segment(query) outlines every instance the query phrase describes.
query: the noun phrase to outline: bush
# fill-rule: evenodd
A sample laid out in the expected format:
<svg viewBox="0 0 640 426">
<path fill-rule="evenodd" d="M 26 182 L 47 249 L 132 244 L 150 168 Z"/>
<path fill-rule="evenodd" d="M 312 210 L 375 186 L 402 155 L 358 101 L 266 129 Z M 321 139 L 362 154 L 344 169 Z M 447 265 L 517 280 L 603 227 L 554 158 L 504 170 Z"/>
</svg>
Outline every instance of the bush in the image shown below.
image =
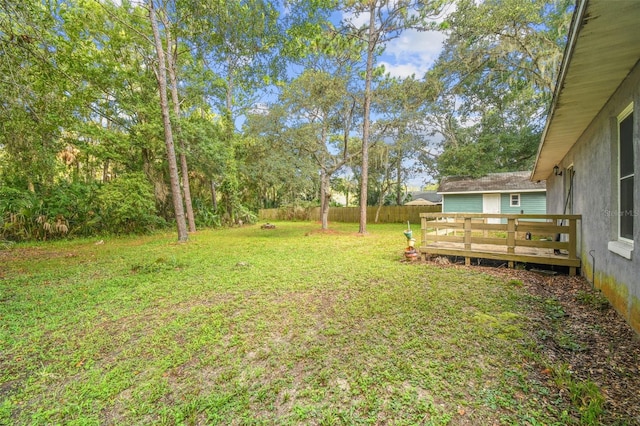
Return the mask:
<svg viewBox="0 0 640 426">
<path fill-rule="evenodd" d="M 193 203 L 194 213 L 196 225 L 198 228 L 205 227 L 213 228 L 214 227 L 221 227 L 221 220 L 219 215 L 213 210 L 213 206 L 207 205 L 203 199 L 199 198 L 194 198 Z"/>
<path fill-rule="evenodd" d="M 67 226 L 69 235 L 79 235 L 86 236 L 93 235 L 100 232 L 101 228 L 101 219 L 97 212 L 97 195 L 100 189 L 100 184 L 96 183 L 66 182 L 62 182 L 50 190 L 43 198 L 43 212 L 54 227 L 61 229 Z"/>
<path fill-rule="evenodd" d="M 163 225 L 165 221 L 156 215 L 154 193 L 151 185 L 142 173 L 124 174 L 108 184 L 102 186 L 97 197 L 103 230 L 116 234 L 148 232 Z"/>
<path fill-rule="evenodd" d="M 34 235 L 46 233 L 43 228 L 44 224 L 37 224 L 41 215 L 41 202 L 35 194 L 29 191 L 8 187 L 0 187 L 0 240 L 21 241 L 34 238 Z"/>
<path fill-rule="evenodd" d="M 61 182 L 41 192 L 33 192 L 10 187 L 0 187 L 0 239 L 12 241 L 43 240 L 59 238 L 71 235 L 93 235 L 101 231 L 102 225 L 96 210 L 97 201 L 96 195 L 100 187 L 97 183 L 92 184 Z"/>
</svg>

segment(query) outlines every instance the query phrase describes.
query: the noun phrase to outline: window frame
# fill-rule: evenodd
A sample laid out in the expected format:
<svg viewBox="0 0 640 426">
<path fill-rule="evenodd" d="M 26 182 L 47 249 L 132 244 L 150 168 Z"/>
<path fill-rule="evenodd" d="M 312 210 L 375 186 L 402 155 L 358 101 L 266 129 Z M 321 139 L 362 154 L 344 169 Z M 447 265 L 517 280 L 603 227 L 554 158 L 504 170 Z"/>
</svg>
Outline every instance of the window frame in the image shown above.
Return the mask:
<svg viewBox="0 0 640 426">
<path fill-rule="evenodd" d="M 621 158 L 622 146 L 620 126 L 621 126 L 622 122 L 631 116 L 632 122 L 631 148 L 634 148 L 634 109 L 634 104 L 632 101 L 617 117 L 617 139 L 616 143 L 617 153 L 616 182 L 617 188 L 617 204 L 616 208 L 617 216 L 617 240 L 622 243 L 627 244 L 633 247 L 634 243 L 633 238 L 634 231 L 633 226 L 633 222 L 631 223 L 632 239 L 622 236 L 622 217 L 628 213 L 622 210 L 622 195 L 621 187 L 622 181 L 631 178 L 633 187 L 635 190 L 635 169 L 629 174 L 622 176 L 622 162 Z M 632 164 L 636 165 L 634 157 Z M 632 222 L 634 214 L 630 215 Z M 633 195 L 634 190 L 632 190 Z"/>
<path fill-rule="evenodd" d="M 521 207 L 521 194 L 519 193 L 510 193 L 509 195 L 510 203 L 510 207 Z M 517 204 L 514 204 L 513 201 L 514 201 L 512 197 L 517 196 Z"/>
</svg>

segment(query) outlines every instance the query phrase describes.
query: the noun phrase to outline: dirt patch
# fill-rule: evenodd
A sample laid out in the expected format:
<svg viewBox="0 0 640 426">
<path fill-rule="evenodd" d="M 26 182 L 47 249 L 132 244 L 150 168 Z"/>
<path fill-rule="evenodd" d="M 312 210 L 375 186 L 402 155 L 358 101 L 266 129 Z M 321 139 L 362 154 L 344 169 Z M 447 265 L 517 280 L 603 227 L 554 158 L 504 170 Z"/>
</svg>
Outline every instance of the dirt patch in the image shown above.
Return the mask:
<svg viewBox="0 0 640 426">
<path fill-rule="evenodd" d="M 77 257 L 78 253 L 67 251 L 54 251 L 45 249 L 45 248 L 34 247 L 32 248 L 13 248 L 5 250 L 0 250 L 0 261 L 9 261 L 25 259 L 36 260 L 44 259 L 45 260 L 57 258 L 68 258 Z"/>
<path fill-rule="evenodd" d="M 600 292 L 592 287 L 584 277 L 573 277 L 559 273 L 554 275 L 524 270 L 479 266 L 447 265 L 429 262 L 433 266 L 445 268 L 464 268 L 498 277 L 517 286 L 530 297 L 529 312 L 530 327 L 529 334 L 536 344 L 536 352 L 542 355 L 539 361 L 529 361 L 528 368 L 531 378 L 556 390 L 557 394 L 549 397 L 566 399 L 571 398 L 570 391 L 558 384 L 557 372 L 552 369 L 560 367 L 576 382 L 591 381 L 597 385 L 605 399 L 604 412 L 600 419 L 601 424 L 623 424 L 640 425 L 640 337 L 612 307 Z"/>
</svg>

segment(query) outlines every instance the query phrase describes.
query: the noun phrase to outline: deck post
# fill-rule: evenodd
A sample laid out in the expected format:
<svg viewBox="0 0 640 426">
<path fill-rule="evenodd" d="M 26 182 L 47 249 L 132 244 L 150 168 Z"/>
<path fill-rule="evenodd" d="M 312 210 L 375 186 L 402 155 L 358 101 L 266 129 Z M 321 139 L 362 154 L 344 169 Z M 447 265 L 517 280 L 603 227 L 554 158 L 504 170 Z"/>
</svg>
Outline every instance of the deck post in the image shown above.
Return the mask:
<svg viewBox="0 0 640 426">
<path fill-rule="evenodd" d="M 438 241 L 438 237 L 440 229 L 439 227 L 439 223 L 440 219 L 437 217 L 435 217 L 433 223 L 434 221 L 434 227 L 435 233 L 434 231 L 433 239 L 434 243 Z"/>
<path fill-rule="evenodd" d="M 466 251 L 471 251 L 471 243 L 472 221 L 471 217 L 464 217 L 464 246 Z M 465 265 L 469 267 L 471 263 L 469 257 L 465 257 Z"/>
<path fill-rule="evenodd" d="M 515 228 L 516 230 L 515 223 L 515 218 L 509 217 L 507 220 L 507 253 L 511 254 L 515 253 Z M 514 268 L 514 262 L 509 260 L 508 265 L 509 268 Z"/>
<path fill-rule="evenodd" d="M 577 220 L 569 218 L 568 222 L 569 226 L 569 231 L 568 240 L 569 244 L 568 253 L 568 259 L 576 259 L 577 257 L 576 253 L 577 233 Z M 576 267 L 569 267 L 569 276 L 576 276 Z"/>
<path fill-rule="evenodd" d="M 421 217 L 421 245 L 426 246 L 427 244 L 427 233 L 428 235 L 427 228 L 427 218 L 425 217 Z"/>
</svg>

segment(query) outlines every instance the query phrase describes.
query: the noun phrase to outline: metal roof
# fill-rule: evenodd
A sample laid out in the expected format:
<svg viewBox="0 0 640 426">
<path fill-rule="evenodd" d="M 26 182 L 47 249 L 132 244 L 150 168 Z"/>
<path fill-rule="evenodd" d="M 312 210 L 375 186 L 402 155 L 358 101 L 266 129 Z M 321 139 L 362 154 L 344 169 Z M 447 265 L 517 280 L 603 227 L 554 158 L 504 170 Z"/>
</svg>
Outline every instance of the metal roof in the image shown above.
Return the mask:
<svg viewBox="0 0 640 426">
<path fill-rule="evenodd" d="M 640 58 L 640 0 L 578 0 L 550 111 L 540 145 L 531 179 L 536 180 L 546 179 L 552 172 L 554 166 L 562 160 L 633 68 Z"/>
<path fill-rule="evenodd" d="M 438 189 L 438 193 L 450 194 L 455 193 L 484 193 L 491 192 L 495 193 L 508 192 L 531 192 L 546 191 L 546 181 L 534 182 L 529 179 L 531 174 L 529 170 L 516 172 L 494 173 L 478 178 L 473 178 L 466 176 L 452 176 L 443 178 Z"/>
</svg>

